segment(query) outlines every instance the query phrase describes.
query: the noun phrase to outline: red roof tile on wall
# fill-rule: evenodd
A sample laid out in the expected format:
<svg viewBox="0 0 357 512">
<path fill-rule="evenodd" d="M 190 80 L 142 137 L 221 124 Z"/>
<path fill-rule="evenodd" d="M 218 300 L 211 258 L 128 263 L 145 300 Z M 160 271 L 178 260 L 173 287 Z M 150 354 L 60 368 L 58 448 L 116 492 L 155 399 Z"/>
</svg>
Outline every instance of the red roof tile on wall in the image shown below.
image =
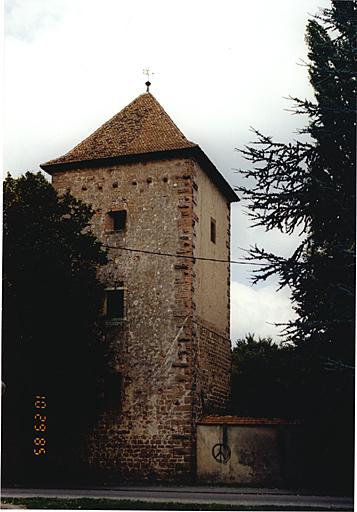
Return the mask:
<svg viewBox="0 0 357 512">
<path fill-rule="evenodd" d="M 288 420 L 280 418 L 260 418 L 250 417 L 228 416 L 207 416 L 202 418 L 199 422 L 200 425 L 224 425 L 222 424 L 231 425 L 288 425 L 301 424 L 301 420 Z"/>
</svg>

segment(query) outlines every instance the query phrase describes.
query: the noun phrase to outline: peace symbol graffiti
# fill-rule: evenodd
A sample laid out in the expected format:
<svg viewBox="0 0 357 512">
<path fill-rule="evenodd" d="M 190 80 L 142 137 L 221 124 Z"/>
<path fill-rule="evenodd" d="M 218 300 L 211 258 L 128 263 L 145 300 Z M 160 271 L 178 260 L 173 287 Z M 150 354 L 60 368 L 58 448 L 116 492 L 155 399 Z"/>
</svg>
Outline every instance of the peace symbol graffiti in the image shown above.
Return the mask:
<svg viewBox="0 0 357 512">
<path fill-rule="evenodd" d="M 231 451 L 228 445 L 227 445 L 221 443 L 214 445 L 212 449 L 212 455 L 215 460 L 219 463 L 227 463 L 229 460 L 231 456 Z"/>
</svg>

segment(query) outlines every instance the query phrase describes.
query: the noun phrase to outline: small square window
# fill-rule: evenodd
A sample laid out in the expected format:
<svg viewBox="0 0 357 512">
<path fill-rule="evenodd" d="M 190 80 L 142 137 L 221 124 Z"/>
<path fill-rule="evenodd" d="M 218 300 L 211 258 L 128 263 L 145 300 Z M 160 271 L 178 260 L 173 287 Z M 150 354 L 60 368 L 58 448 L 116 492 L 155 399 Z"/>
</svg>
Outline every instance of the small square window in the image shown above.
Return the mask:
<svg viewBox="0 0 357 512">
<path fill-rule="evenodd" d="M 105 311 L 107 319 L 124 319 L 125 315 L 124 288 L 119 288 L 121 289 L 106 290 L 106 302 Z"/>
<path fill-rule="evenodd" d="M 118 211 L 113 211 L 109 212 L 109 214 L 112 220 L 112 229 L 115 231 L 124 231 L 126 226 L 127 215 L 127 211 L 125 210 L 122 210 Z"/>
<path fill-rule="evenodd" d="M 210 238 L 211 242 L 216 243 L 216 223 L 215 219 L 211 218 L 210 225 Z"/>
</svg>

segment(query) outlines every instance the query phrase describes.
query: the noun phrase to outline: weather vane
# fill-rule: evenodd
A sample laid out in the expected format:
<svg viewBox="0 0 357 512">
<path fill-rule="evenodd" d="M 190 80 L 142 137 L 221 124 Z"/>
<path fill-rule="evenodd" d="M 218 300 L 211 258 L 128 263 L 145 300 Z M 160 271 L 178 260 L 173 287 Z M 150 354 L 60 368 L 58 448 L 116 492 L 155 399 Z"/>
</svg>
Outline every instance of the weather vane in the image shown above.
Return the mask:
<svg viewBox="0 0 357 512">
<path fill-rule="evenodd" d="M 146 92 L 149 92 L 149 88 L 151 84 L 150 80 L 150 75 L 153 75 L 154 73 L 149 71 L 151 70 L 148 68 L 144 69 L 143 70 L 143 74 L 145 74 L 146 75 L 148 79 L 145 84 L 147 87 Z"/>
</svg>

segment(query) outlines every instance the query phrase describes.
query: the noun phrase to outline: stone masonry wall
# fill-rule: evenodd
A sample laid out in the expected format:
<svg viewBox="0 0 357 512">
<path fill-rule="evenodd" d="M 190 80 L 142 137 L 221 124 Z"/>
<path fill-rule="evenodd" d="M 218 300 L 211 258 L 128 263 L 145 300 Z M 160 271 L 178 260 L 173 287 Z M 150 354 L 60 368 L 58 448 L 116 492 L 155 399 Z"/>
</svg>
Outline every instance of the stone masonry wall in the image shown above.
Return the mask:
<svg viewBox="0 0 357 512">
<path fill-rule="evenodd" d="M 121 374 L 122 384 L 118 392 L 118 405 L 103 413 L 89 442 L 89 462 L 91 466 L 112 475 L 117 482 L 127 479 L 187 479 L 192 477 L 194 452 L 193 392 L 192 325 L 192 259 L 166 257 L 117 249 L 109 249 L 110 262 L 99 272 L 99 277 L 108 288 L 125 285 L 126 317 L 124 321 L 108 323 L 105 342 L 111 354 L 111 371 Z M 171 160 L 119 165 L 109 168 L 72 170 L 56 173 L 53 177 L 53 184 L 60 194 L 69 191 L 75 196 L 92 205 L 96 212 L 93 221 L 92 230 L 107 246 L 188 255 L 192 255 L 192 161 Z M 112 231 L 108 211 L 127 209 L 127 226 L 123 233 Z"/>
<path fill-rule="evenodd" d="M 99 277 L 107 288 L 125 287 L 125 320 L 108 322 L 105 343 L 110 355 L 110 372 L 122 376 L 117 385 L 118 402 L 103 412 L 89 441 L 88 462 L 94 468 L 112 476 L 114 481 L 151 479 L 172 480 L 192 480 L 195 474 L 196 424 L 205 408 L 223 409 L 228 399 L 230 362 L 229 326 L 229 265 L 205 267 L 200 261 L 183 257 L 208 253 L 201 241 L 206 236 L 202 231 L 210 214 L 208 205 L 216 204 L 214 213 L 224 237 L 214 249 L 215 256 L 229 253 L 229 206 L 221 195 L 196 163 L 189 159 L 172 159 L 117 165 L 110 167 L 63 171 L 53 174 L 53 184 L 59 193 L 69 191 L 75 196 L 92 205 L 95 211 L 92 223 L 93 232 L 109 249 L 109 263 L 99 271 Z M 125 232 L 113 232 L 108 211 L 127 210 L 127 222 Z M 223 321 L 208 317 L 212 301 L 219 302 L 224 312 Z M 160 253 L 179 254 L 183 258 L 141 253 L 134 249 Z"/>
<path fill-rule="evenodd" d="M 211 258 L 218 261 L 195 260 L 194 271 L 193 303 L 194 309 L 196 361 L 195 367 L 197 372 L 195 382 L 196 400 L 198 396 L 198 419 L 201 414 L 216 412 L 220 413 L 224 412 L 230 400 L 231 353 L 230 330 L 230 264 L 226 262 L 230 261 L 230 204 L 197 164 L 194 169 L 193 198 L 193 212 L 195 223 L 193 230 L 194 248 L 194 256 L 198 257 Z M 210 224 L 212 218 L 215 222 L 216 230 L 215 242 L 211 241 Z"/>
<path fill-rule="evenodd" d="M 198 362 L 197 368 L 201 406 L 203 414 L 209 414 L 213 413 L 220 414 L 224 413 L 230 398 L 231 376 L 231 344 L 230 339 L 224 337 L 209 329 L 202 324 L 197 324 Z"/>
</svg>

